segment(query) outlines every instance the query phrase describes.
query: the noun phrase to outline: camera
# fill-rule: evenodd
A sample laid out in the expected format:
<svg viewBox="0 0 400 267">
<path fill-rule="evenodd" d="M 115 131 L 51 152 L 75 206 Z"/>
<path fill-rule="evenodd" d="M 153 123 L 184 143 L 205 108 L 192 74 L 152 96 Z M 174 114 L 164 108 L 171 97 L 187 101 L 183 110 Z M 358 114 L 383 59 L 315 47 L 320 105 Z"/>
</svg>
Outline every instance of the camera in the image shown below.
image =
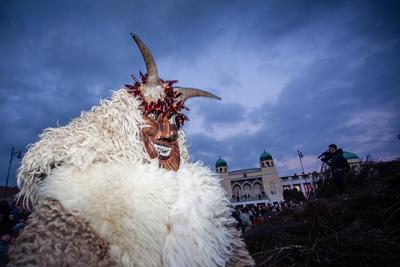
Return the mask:
<svg viewBox="0 0 400 267">
<path fill-rule="evenodd" d="M 324 152 L 317 157 L 319 159 L 321 159 L 321 161 L 326 162 L 330 160 L 332 158 L 333 154 L 333 153 L 328 152 L 330 151 L 326 151 Z"/>
</svg>

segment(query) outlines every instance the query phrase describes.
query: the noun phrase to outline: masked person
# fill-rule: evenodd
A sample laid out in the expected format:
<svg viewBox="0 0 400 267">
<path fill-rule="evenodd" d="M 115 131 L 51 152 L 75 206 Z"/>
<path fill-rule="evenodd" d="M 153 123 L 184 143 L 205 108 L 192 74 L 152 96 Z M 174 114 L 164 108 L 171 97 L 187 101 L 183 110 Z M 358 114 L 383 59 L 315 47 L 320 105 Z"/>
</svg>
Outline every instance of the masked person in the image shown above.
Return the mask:
<svg viewBox="0 0 400 267">
<path fill-rule="evenodd" d="M 339 150 L 335 144 L 330 144 L 327 151 L 322 154 L 321 161 L 325 162 L 330 167 L 332 175 L 332 180 L 334 184 L 335 184 L 339 191 L 339 193 L 343 193 L 345 190 L 345 174 L 350 170 L 350 166 L 346 159 L 343 155 L 343 150 L 339 148 Z"/>
<path fill-rule="evenodd" d="M 18 173 L 18 183 L 21 188 L 21 196 L 27 205 L 33 206 L 33 212 L 27 225 L 20 235 L 10 253 L 12 266 L 220 266 L 250 266 L 255 265 L 237 231 L 223 189 L 216 177 L 200 163 L 191 163 L 182 126 L 187 119 L 183 112 L 188 98 L 197 96 L 219 98 L 203 90 L 173 86 L 177 81 L 160 80 L 154 59 L 147 47 L 137 36 L 132 35 L 146 63 L 147 75 L 141 74 L 139 80 L 114 92 L 110 100 L 106 100 L 63 127 L 46 129 L 41 135 L 39 141 L 29 147 Z"/>
</svg>

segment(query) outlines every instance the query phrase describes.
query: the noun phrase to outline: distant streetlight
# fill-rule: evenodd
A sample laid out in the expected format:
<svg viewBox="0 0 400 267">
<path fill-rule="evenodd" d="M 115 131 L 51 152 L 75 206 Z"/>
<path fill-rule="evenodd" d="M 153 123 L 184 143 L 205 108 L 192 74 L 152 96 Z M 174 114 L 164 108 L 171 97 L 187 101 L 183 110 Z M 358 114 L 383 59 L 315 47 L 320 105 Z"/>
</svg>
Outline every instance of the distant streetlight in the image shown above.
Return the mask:
<svg viewBox="0 0 400 267">
<path fill-rule="evenodd" d="M 8 168 L 7 176 L 6 180 L 5 187 L 8 187 L 9 176 L 10 172 L 11 165 L 14 157 L 21 158 L 22 156 L 22 155 L 21 151 L 15 151 L 15 149 L 13 146 L 11 150 L 9 165 Z"/>
<path fill-rule="evenodd" d="M 305 174 L 303 166 L 302 159 L 304 157 L 301 151 L 300 150 L 296 151 L 298 152 L 298 154 L 302 170 L 302 173 Z"/>
</svg>

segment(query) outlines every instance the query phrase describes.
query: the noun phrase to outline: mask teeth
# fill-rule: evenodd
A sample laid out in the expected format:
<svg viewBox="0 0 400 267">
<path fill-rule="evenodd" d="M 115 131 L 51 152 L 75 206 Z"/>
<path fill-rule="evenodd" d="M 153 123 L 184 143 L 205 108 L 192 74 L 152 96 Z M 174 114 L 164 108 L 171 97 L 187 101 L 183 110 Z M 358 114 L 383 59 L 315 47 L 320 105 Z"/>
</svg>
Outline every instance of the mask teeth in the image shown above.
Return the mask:
<svg viewBox="0 0 400 267">
<path fill-rule="evenodd" d="M 168 156 L 170 154 L 171 150 L 171 148 L 168 148 L 163 146 L 157 145 L 156 144 L 154 145 L 156 149 L 159 156 L 161 155 L 162 156 Z"/>
</svg>

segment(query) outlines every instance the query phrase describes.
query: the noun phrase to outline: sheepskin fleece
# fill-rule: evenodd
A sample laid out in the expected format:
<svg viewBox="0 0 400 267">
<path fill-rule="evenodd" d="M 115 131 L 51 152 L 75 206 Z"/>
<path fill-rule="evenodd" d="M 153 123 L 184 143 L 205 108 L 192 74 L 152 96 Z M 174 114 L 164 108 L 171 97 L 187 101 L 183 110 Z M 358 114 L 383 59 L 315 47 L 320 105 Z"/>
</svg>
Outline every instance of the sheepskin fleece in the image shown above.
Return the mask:
<svg viewBox="0 0 400 267">
<path fill-rule="evenodd" d="M 47 128 L 39 137 L 39 141 L 30 145 L 28 150 L 23 159 L 17 175 L 18 184 L 20 189 L 20 197 L 24 199 L 26 206 L 34 206 L 37 202 L 37 194 L 40 184 L 52 171 L 56 167 L 62 164 L 72 165 L 82 170 L 90 168 L 91 164 L 98 162 L 111 163 L 111 162 L 128 161 L 134 163 L 151 161 L 140 136 L 140 131 L 144 124 L 143 116 L 140 107 L 141 103 L 138 99 L 127 92 L 124 87 L 112 94 L 111 99 L 102 100 L 98 106 L 93 107 L 90 111 L 81 113 L 80 117 L 74 119 L 66 125 L 58 128 Z M 178 132 L 178 139 L 181 155 L 181 163 L 189 162 L 189 157 L 185 134 L 182 130 Z"/>
<path fill-rule="evenodd" d="M 55 168 L 47 178 L 40 184 L 39 199 L 53 198 L 59 201 L 64 207 L 89 223 L 98 235 L 110 244 L 110 254 L 114 260 L 124 266 L 225 266 L 231 253 L 233 238 L 228 226 L 231 222 L 227 199 L 219 182 L 208 169 L 199 164 L 183 164 L 177 172 L 169 171 L 159 168 L 156 160 L 147 164 L 122 161 L 115 163 L 106 163 L 98 162 L 88 166 L 83 170 L 72 165 L 63 165 Z"/>
<path fill-rule="evenodd" d="M 228 202 L 218 180 L 214 178 L 208 169 L 199 164 L 191 164 L 187 147 L 185 133 L 179 130 L 178 140 L 181 156 L 181 166 L 177 173 L 158 168 L 158 159 L 151 160 L 141 139 L 140 131 L 144 124 L 143 117 L 140 107 L 141 101 L 127 92 L 126 88 L 122 88 L 112 94 L 111 99 L 102 101 L 88 112 L 84 112 L 65 126 L 46 129 L 40 136 L 39 141 L 29 146 L 17 174 L 20 196 L 26 205 L 40 210 L 40 204 L 47 199 L 54 199 L 65 208 L 65 212 L 73 214 L 79 222 L 83 221 L 88 223 L 91 230 L 109 245 L 109 252 L 113 260 L 124 266 L 223 266 L 227 263 L 231 266 L 245 266 L 254 264 L 236 230 L 228 207 Z M 41 228 L 33 235 L 40 235 Z M 32 254 L 34 250 L 22 252 Z"/>
<path fill-rule="evenodd" d="M 98 236 L 85 221 L 66 210 L 61 206 L 59 202 L 53 199 L 45 199 L 40 201 L 35 209 L 35 212 L 30 215 L 28 224 L 11 245 L 9 251 L 10 261 L 7 266 L 64 266 L 85 267 L 89 266 L 104 267 L 116 266 L 116 263 L 110 258 L 109 251 L 109 244 Z"/>
</svg>

